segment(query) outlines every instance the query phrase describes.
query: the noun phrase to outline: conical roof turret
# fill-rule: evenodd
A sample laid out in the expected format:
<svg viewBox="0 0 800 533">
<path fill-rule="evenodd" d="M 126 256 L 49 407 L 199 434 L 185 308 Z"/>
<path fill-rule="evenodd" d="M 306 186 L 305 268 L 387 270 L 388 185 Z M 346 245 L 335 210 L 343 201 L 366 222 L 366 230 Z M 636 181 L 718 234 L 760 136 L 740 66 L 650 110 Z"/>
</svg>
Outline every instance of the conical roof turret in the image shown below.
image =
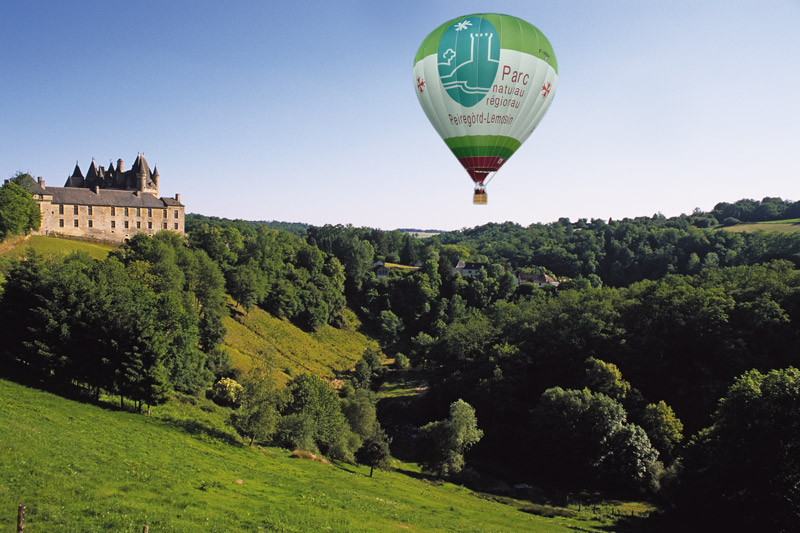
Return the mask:
<svg viewBox="0 0 800 533">
<path fill-rule="evenodd" d="M 71 177 L 75 177 L 83 179 L 83 175 L 81 169 L 80 169 L 78 161 L 76 161 L 76 164 L 72 174 Z"/>
</svg>

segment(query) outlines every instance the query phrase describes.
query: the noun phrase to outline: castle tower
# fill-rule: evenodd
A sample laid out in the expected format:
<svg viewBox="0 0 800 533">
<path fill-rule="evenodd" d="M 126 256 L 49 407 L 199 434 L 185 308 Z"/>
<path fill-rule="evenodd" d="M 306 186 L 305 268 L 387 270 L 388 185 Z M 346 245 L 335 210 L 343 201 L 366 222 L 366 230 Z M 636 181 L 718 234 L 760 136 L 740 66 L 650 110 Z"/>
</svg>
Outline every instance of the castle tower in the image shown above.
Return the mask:
<svg viewBox="0 0 800 533">
<path fill-rule="evenodd" d="M 82 187 L 84 183 L 84 178 L 81 170 L 77 161 L 74 169 L 72 175 L 68 177 L 64 187 Z"/>
</svg>

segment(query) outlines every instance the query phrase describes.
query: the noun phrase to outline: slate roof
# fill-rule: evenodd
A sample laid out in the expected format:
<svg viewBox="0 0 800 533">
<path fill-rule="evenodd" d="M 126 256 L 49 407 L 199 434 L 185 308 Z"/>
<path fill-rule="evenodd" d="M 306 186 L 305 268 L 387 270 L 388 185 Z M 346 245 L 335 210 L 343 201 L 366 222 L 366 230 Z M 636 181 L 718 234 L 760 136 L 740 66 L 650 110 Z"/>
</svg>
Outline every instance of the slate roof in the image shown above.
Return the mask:
<svg viewBox="0 0 800 533">
<path fill-rule="evenodd" d="M 128 190 L 100 189 L 98 194 L 92 189 L 73 187 L 37 187 L 33 190 L 33 194 L 40 194 L 53 195 L 52 203 L 57 204 L 127 207 L 160 208 L 167 206 L 184 206 L 174 198 L 158 198 L 150 193 L 142 192 L 137 195 L 136 191 Z"/>
</svg>

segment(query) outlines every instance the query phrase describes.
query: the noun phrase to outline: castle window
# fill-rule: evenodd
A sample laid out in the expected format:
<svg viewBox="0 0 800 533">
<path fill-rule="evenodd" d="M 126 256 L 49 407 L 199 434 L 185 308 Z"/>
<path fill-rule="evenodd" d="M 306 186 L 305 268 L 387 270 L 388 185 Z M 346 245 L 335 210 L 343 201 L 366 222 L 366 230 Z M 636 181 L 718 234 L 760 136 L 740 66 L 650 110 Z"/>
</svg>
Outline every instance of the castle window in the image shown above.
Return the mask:
<svg viewBox="0 0 800 533">
<path fill-rule="evenodd" d="M 63 219 L 59 219 L 59 227 L 64 227 L 64 221 Z"/>
<path fill-rule="evenodd" d="M 61 215 L 65 214 L 64 213 L 64 205 L 59 205 L 59 210 L 58 214 Z"/>
<path fill-rule="evenodd" d="M 174 218 L 177 219 L 178 217 L 178 212 L 177 208 L 174 212 Z"/>
<path fill-rule="evenodd" d="M 136 217 L 141 216 L 141 210 L 140 208 L 136 208 Z"/>
<path fill-rule="evenodd" d="M 93 222 L 92 220 L 88 220 L 87 225 L 90 228 L 94 227 L 93 226 Z"/>
<path fill-rule="evenodd" d="M 139 221 L 137 221 L 136 224 L 137 229 L 140 229 L 141 227 L 141 222 Z"/>
<path fill-rule="evenodd" d="M 124 216 L 129 216 L 129 208 L 125 207 L 124 210 Z"/>
<path fill-rule="evenodd" d="M 178 230 L 178 223 L 174 223 L 174 229 L 177 230 Z"/>
<path fill-rule="evenodd" d="M 152 209 L 150 208 L 148 208 L 148 217 L 152 217 Z"/>
<path fill-rule="evenodd" d="M 152 222 L 148 222 L 148 229 L 150 229 L 151 231 L 152 227 Z"/>
<path fill-rule="evenodd" d="M 79 222 L 76 218 L 73 222 L 74 227 L 79 227 Z"/>
<path fill-rule="evenodd" d="M 90 206 L 87 206 L 87 214 L 89 215 L 93 215 L 93 208 L 90 204 Z"/>
<path fill-rule="evenodd" d="M 162 229 L 167 229 L 167 224 L 165 221 L 162 226 Z"/>
<path fill-rule="evenodd" d="M 167 210 L 168 209 L 164 209 L 163 212 L 163 218 L 167 218 L 168 215 Z"/>
<path fill-rule="evenodd" d="M 78 207 L 76 204 L 73 208 L 73 213 L 74 215 L 78 215 Z"/>
<path fill-rule="evenodd" d="M 124 228 L 127 229 L 129 228 L 129 223 L 130 222 L 126 221 L 124 223 Z"/>
<path fill-rule="evenodd" d="M 112 220 L 110 223 L 111 224 L 110 226 L 113 230 L 115 227 L 115 221 Z"/>
</svg>

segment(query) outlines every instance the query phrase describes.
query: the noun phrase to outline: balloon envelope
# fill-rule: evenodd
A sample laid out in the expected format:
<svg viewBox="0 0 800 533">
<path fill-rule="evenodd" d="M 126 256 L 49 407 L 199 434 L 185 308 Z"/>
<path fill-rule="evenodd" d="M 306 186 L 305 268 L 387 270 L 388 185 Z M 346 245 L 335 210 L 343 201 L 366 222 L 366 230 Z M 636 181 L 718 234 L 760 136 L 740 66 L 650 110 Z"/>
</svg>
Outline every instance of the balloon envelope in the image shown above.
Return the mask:
<svg viewBox="0 0 800 533">
<path fill-rule="evenodd" d="M 485 180 L 496 172 L 531 134 L 549 107 L 554 95 L 558 76 L 557 62 L 550 43 L 536 27 L 516 17 L 497 14 L 475 14 L 454 19 L 444 23 L 427 36 L 418 50 L 414 62 L 414 85 L 420 103 L 433 126 L 481 190 Z"/>
</svg>

